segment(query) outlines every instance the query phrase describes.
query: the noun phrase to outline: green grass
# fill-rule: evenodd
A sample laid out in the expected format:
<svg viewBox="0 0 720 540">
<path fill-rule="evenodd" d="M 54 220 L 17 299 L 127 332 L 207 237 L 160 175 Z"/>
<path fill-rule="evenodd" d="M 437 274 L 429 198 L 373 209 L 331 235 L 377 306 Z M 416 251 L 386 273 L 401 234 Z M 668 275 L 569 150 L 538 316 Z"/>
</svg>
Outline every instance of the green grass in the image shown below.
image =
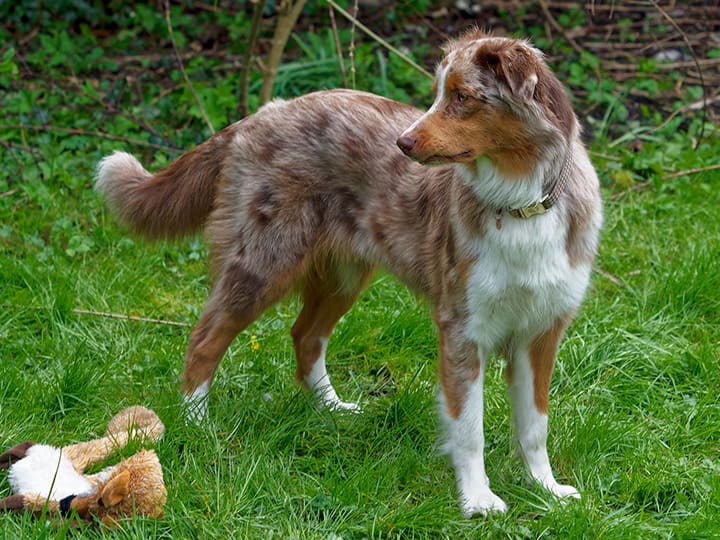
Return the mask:
<svg viewBox="0 0 720 540">
<path fill-rule="evenodd" d="M 288 331 L 300 307 L 292 298 L 273 309 L 234 342 L 213 384 L 210 420 L 201 426 L 185 425 L 178 384 L 189 328 L 79 314 L 77 308 L 194 324 L 208 292 L 203 241 L 150 245 L 128 237 L 90 187 L 95 162 L 114 148 L 131 150 L 153 169 L 167 163 L 177 152 L 53 130 L 5 129 L 0 139 L 0 449 L 28 439 L 60 445 L 101 435 L 109 418 L 125 405 L 141 404 L 157 410 L 168 430 L 157 446 L 169 493 L 163 520 L 130 519 L 115 531 L 72 530 L 23 515 L 3 516 L 0 538 L 88 537 L 147 538 L 709 538 L 720 537 L 720 232 L 718 179 L 710 172 L 663 181 L 666 172 L 713 164 L 720 153 L 720 139 L 711 125 L 699 147 L 692 147 L 699 123 L 681 119 L 653 133 L 646 124 L 627 128 L 644 141 L 640 152 L 625 147 L 610 114 L 603 115 L 603 137 L 592 142 L 606 200 L 606 223 L 591 292 L 563 344 L 552 387 L 549 450 L 557 478 L 578 486 L 584 499 L 563 506 L 529 483 L 512 449 L 508 404 L 500 359 L 492 363 L 487 376 L 487 468 L 494 490 L 511 506 L 507 514 L 466 521 L 459 513 L 452 469 L 438 451 L 440 427 L 436 415 L 436 336 L 425 305 L 389 276 L 380 275 L 338 326 L 330 346 L 330 371 L 342 398 L 362 401 L 363 415 L 320 412 L 293 380 L 294 362 Z M 135 87 L 121 77 L 102 76 L 122 54 L 140 53 L 163 28 L 162 16 L 129 25 L 116 45 L 84 30 L 69 36 L 61 23 L 47 26 L 32 43 L 0 63 L 0 103 L 9 124 L 49 125 L 107 133 L 155 144 L 189 147 L 208 135 L 172 63 L 147 59 L 144 69 L 122 68 L 139 80 Z M 333 42 L 301 35 L 300 56 L 280 76 L 279 87 L 289 93 L 341 83 L 332 68 Z M 362 87 L 427 103 L 427 84 L 410 85 L 413 75 L 391 60 L 390 71 L 367 42 L 358 48 Z M 232 118 L 233 73 L 218 60 L 206 59 L 188 68 L 201 86 L 221 88 L 211 113 L 217 128 Z M 202 32 L 208 15 L 194 28 L 181 18 L 175 33 Z M 9 51 L 15 37 L 3 27 L 0 54 Z M 644 190 L 620 192 L 644 178 L 650 181 Z M 11 493 L 5 474 L 0 476 L 0 498 Z M 223 22 L 242 35 L 241 18 Z M 81 91 L 67 80 L 77 75 Z M 140 125 L 145 118 L 156 134 Z"/>
</svg>

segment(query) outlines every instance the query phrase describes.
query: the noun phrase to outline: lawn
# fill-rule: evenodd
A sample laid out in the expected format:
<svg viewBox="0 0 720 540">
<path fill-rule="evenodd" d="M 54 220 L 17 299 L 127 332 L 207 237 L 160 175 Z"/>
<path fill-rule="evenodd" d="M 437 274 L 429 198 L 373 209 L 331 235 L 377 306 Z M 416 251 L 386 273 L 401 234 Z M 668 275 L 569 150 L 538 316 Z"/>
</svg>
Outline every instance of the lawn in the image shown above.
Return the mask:
<svg viewBox="0 0 720 540">
<path fill-rule="evenodd" d="M 119 225 L 91 186 L 97 160 L 117 148 L 132 152 L 153 171 L 210 135 L 202 112 L 217 129 L 237 118 L 237 64 L 249 23 L 245 11 L 174 6 L 171 14 L 177 46 L 195 92 L 189 90 L 172 52 L 163 12 L 137 3 L 109 14 L 68 1 L 64 12 L 51 13 L 31 5 L 24 14 L 4 5 L 0 16 L 0 194 L 0 451 L 26 439 L 60 445 L 101 436 L 109 419 L 123 407 L 140 403 L 157 411 L 168 431 L 155 448 L 163 466 L 169 496 L 163 520 L 130 519 L 113 531 L 89 527 L 78 531 L 22 514 L 1 517 L 0 538 L 246 538 L 719 538 L 720 530 L 720 186 L 718 126 L 707 116 L 683 106 L 696 102 L 703 89 L 688 82 L 663 113 L 668 91 L 677 89 L 677 74 L 665 70 L 667 81 L 641 70 L 630 82 L 586 75 L 604 67 L 589 51 L 582 54 L 531 26 L 507 26 L 536 38 L 571 88 L 603 186 L 605 225 L 590 292 L 561 349 L 551 390 L 549 451 L 558 479 L 576 485 L 584 498 L 562 505 L 524 479 L 523 469 L 514 454 L 502 359 L 491 362 L 486 391 L 486 464 L 493 488 L 511 507 L 507 514 L 467 520 L 460 515 L 451 466 L 439 452 L 440 428 L 436 413 L 436 336 L 426 304 L 382 272 L 340 323 L 329 346 L 329 369 L 342 399 L 362 401 L 364 412 L 358 415 L 320 411 L 294 381 L 294 360 L 289 330 L 300 306 L 294 298 L 282 302 L 235 340 L 219 369 L 211 397 L 209 420 L 198 427 L 184 422 L 178 383 L 189 333 L 207 296 L 206 246 L 201 236 L 174 243 L 144 243 Z M 286 96 L 343 84 L 326 9 L 313 4 L 305 15 L 315 24 L 298 28 L 276 82 L 276 94 Z M 355 41 L 356 86 L 426 107 L 431 101 L 429 80 L 371 39 L 338 20 L 341 45 Z M 400 46 L 413 42 L 416 59 L 430 69 L 438 54 L 429 40 L 409 31 Z M 251 73 L 249 106 L 256 107 L 260 73 Z M 415 15 L 398 9 L 394 25 L 406 24 Z M 2 473 L 0 498 L 12 492 Z M 720 48 L 706 54 L 718 59 Z"/>
</svg>

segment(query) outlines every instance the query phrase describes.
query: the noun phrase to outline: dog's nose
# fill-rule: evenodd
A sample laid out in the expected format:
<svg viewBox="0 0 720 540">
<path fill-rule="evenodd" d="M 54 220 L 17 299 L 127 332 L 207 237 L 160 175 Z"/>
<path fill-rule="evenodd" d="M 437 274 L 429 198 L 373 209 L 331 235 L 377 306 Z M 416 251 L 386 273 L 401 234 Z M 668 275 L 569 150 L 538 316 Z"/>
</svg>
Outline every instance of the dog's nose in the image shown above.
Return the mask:
<svg viewBox="0 0 720 540">
<path fill-rule="evenodd" d="M 407 154 L 411 152 L 417 142 L 417 139 L 411 135 L 407 134 L 403 134 L 397 139 L 396 143 L 403 153 Z"/>
</svg>

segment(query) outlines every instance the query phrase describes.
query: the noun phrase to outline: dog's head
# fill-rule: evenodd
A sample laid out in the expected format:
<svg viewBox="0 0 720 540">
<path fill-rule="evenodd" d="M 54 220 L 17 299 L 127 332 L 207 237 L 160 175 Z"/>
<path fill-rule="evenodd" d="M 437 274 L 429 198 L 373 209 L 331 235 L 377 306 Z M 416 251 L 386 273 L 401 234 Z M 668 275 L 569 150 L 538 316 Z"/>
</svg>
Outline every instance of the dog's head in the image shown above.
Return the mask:
<svg viewBox="0 0 720 540">
<path fill-rule="evenodd" d="M 397 144 L 406 155 L 426 165 L 451 162 L 473 164 L 477 158 L 485 156 L 505 175 L 512 177 L 526 174 L 551 146 L 555 148 L 558 142 L 569 140 L 576 128 L 576 121 L 570 101 L 565 89 L 545 63 L 542 53 L 525 41 L 511 38 L 496 37 L 474 30 L 452 41 L 444 46 L 445 56 L 437 67 L 434 85 L 435 100 L 430 109 L 398 138 Z"/>
</svg>

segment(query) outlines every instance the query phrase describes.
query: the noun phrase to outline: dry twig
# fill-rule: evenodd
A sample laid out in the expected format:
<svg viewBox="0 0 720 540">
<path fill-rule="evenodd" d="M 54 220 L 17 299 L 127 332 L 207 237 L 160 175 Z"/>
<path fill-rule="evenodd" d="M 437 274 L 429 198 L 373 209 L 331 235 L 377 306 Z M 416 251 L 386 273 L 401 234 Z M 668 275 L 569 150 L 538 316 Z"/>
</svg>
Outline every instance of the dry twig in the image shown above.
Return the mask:
<svg viewBox="0 0 720 540">
<path fill-rule="evenodd" d="M 77 135 L 103 138 L 110 140 L 120 141 L 140 146 L 173 152 L 179 150 L 176 148 L 131 138 L 95 131 L 91 131 L 78 128 L 68 128 L 50 125 L 21 125 L 0 125 L 0 130 L 13 129 L 21 130 L 44 131 L 54 131 Z"/>
<path fill-rule="evenodd" d="M 625 286 L 625 284 L 618 278 L 612 274 L 601 269 L 597 267 L 594 267 L 593 270 L 600 275 L 604 277 L 610 281 L 614 284 L 618 286 Z"/>
<path fill-rule="evenodd" d="M 673 173 L 663 176 L 663 180 L 675 178 L 683 176 L 690 175 L 713 170 L 720 169 L 720 163 L 708 166 L 689 169 Z"/>
<path fill-rule="evenodd" d="M 169 35 L 179 68 L 188 87 L 195 100 L 201 114 L 211 133 L 216 133 L 208 117 L 204 107 L 195 89 L 186 72 L 175 40 L 170 14 L 170 4 L 169 0 L 164 0 L 164 4 L 165 16 Z"/>
<path fill-rule="evenodd" d="M 352 79 L 352 88 L 356 89 L 356 77 L 355 54 L 355 31 L 357 26 L 359 10 L 359 1 L 355 0 L 353 6 L 352 23 L 351 28 L 349 50 L 350 67 Z"/>
<path fill-rule="evenodd" d="M 15 188 L 6 192 L 0 193 L 0 199 L 12 196 L 13 195 L 20 191 L 20 189 L 19 188 Z"/>
<path fill-rule="evenodd" d="M 625 196 L 630 192 L 641 191 L 652 184 L 652 180 L 645 180 L 647 181 L 640 182 L 633 185 L 629 188 L 623 191 L 614 194 L 609 197 L 609 200 L 615 201 Z"/>
<path fill-rule="evenodd" d="M 243 58 L 242 67 L 240 78 L 240 90 L 238 102 L 238 109 L 242 118 L 249 114 L 249 108 L 248 101 L 250 73 L 254 49 L 258 39 L 262 16 L 267 0 L 251 0 L 253 4 L 253 17 L 252 19 L 250 33 Z"/>
<path fill-rule="evenodd" d="M 182 327 L 190 327 L 191 325 L 187 323 L 181 322 L 135 316 L 131 316 L 113 313 L 95 311 L 76 308 L 72 310 L 74 313 L 88 315 L 111 318 L 122 320 L 139 322 L 143 322 L 159 324 Z"/>
<path fill-rule="evenodd" d="M 353 23 L 361 30 L 378 43 L 401 58 L 404 61 L 428 77 L 433 79 L 433 75 L 410 58 L 371 30 L 366 26 L 359 22 L 356 17 L 354 17 L 344 9 L 337 4 L 334 0 L 326 0 L 328 4 L 337 10 L 344 17 Z"/>
<path fill-rule="evenodd" d="M 563 27 L 562 27 L 551 13 L 548 7 L 547 2 L 543 0 L 539 0 L 539 4 L 546 18 L 549 23 L 556 31 L 560 33 L 575 51 L 579 53 L 579 54 L 583 52 L 583 48 L 579 46 L 575 40 L 570 37 Z"/>
<path fill-rule="evenodd" d="M 328 6 L 331 25 L 332 30 L 335 42 L 339 65 L 340 70 L 343 81 L 344 88 L 348 88 L 348 82 L 342 54 L 342 47 L 341 47 L 333 6 Z"/>
<path fill-rule="evenodd" d="M 672 17 L 660 6 L 659 6 L 657 1 L 652 1 L 653 5 L 662 15 L 675 29 L 682 37 L 691 53 L 693 60 L 698 71 L 698 75 L 700 79 L 700 84 L 702 88 L 704 104 L 702 111 L 703 120 L 700 125 L 700 131 L 694 148 L 697 149 L 701 142 L 704 136 L 705 115 L 707 102 L 707 90 L 703 76 L 703 72 L 700 66 L 697 56 L 691 43 L 687 35 Z"/>
</svg>

